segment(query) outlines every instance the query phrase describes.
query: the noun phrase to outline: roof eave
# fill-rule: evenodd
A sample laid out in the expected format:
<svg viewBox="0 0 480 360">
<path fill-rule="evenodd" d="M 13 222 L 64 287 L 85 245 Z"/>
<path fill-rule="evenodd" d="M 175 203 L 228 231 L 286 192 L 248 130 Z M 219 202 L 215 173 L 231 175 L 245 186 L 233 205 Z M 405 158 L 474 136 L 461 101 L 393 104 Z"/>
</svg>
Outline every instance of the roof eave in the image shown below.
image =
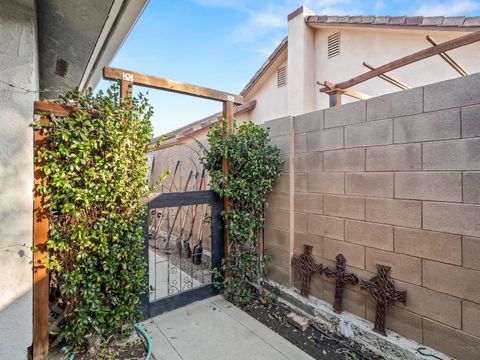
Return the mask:
<svg viewBox="0 0 480 360">
<path fill-rule="evenodd" d="M 103 67 L 109 65 L 123 44 L 148 3 L 150 0 L 137 0 L 133 1 L 119 0 L 115 0 L 96 43 L 79 84 L 80 91 L 84 91 L 89 88 L 95 88 L 102 76 L 102 71 Z"/>
</svg>

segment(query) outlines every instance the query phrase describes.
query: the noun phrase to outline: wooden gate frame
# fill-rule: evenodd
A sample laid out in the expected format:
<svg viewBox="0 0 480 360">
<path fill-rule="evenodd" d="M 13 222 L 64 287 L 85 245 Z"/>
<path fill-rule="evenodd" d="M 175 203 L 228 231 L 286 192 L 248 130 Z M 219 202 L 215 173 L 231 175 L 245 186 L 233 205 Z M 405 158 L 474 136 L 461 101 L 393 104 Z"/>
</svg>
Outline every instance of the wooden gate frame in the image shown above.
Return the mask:
<svg viewBox="0 0 480 360">
<path fill-rule="evenodd" d="M 34 130 L 34 168 L 33 245 L 40 251 L 34 252 L 33 269 L 33 341 L 32 348 L 33 360 L 46 360 L 48 353 L 49 325 L 48 321 L 49 307 L 49 295 L 48 270 L 42 265 L 48 258 L 47 246 L 49 222 L 46 211 L 44 207 L 45 199 L 38 191 L 38 185 L 45 182 L 46 177 L 42 170 L 43 163 L 36 163 L 35 159 L 41 148 L 48 146 L 48 137 L 37 130 Z M 233 124 L 234 106 L 245 104 L 242 96 L 216 90 L 191 84 L 179 82 L 158 77 L 121 69 L 109 67 L 104 67 L 103 72 L 104 79 L 121 81 L 121 100 L 132 96 L 132 86 L 136 85 L 223 102 L 223 119 L 225 126 L 225 137 L 233 132 Z M 56 116 L 67 116 L 82 109 L 75 107 L 36 101 L 34 105 L 34 115 L 52 114 Z M 222 169 L 225 179 L 229 172 L 229 163 L 225 158 L 222 163 Z M 224 255 L 228 254 L 228 232 L 224 232 Z M 224 198 L 224 207 L 227 211 L 231 209 L 231 199 Z M 42 117 L 41 122 L 49 121 L 49 117 Z"/>
</svg>

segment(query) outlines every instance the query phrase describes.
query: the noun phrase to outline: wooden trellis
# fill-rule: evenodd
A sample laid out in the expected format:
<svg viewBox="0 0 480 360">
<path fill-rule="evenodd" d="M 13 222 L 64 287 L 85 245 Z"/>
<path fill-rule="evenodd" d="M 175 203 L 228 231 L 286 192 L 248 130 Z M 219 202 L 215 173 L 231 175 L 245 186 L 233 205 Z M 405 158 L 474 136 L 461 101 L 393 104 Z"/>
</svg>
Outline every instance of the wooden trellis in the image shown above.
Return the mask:
<svg viewBox="0 0 480 360">
<path fill-rule="evenodd" d="M 45 199 L 38 190 L 38 186 L 46 181 L 46 177 L 42 170 L 43 163 L 34 161 L 34 208 L 33 245 L 39 250 L 34 253 L 33 278 L 33 360 L 43 360 L 47 358 L 49 342 L 49 324 L 48 320 L 49 310 L 49 289 L 48 272 L 43 264 L 48 258 L 47 245 L 49 224 L 47 212 L 44 206 Z M 105 67 L 103 73 L 105 79 L 121 81 L 121 100 L 132 96 L 132 86 L 136 85 L 219 101 L 223 103 L 223 120 L 226 125 L 225 136 L 233 131 L 233 123 L 234 105 L 243 105 L 244 101 L 242 96 L 203 87 L 121 69 Z M 41 122 L 49 122 L 49 116 L 44 114 L 52 114 L 58 117 L 67 116 L 82 109 L 72 106 L 67 106 L 45 102 L 38 101 L 34 102 L 34 114 L 42 116 Z M 42 147 L 48 147 L 48 136 L 40 131 L 34 130 L 34 159 Z M 229 163 L 224 159 L 222 166 L 225 177 L 229 172 Z M 231 200 L 226 197 L 224 205 L 225 210 L 231 209 Z M 228 235 L 225 231 L 225 254 L 227 254 L 228 245 Z M 93 110 L 91 116 L 97 115 Z"/>
</svg>

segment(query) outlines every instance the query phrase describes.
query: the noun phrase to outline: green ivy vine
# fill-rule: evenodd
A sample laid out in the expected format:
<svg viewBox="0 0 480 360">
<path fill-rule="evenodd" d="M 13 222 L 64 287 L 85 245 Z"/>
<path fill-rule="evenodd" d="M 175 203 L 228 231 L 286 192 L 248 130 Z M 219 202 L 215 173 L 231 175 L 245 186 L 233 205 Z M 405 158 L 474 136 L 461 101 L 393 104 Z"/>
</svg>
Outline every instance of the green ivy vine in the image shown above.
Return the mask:
<svg viewBox="0 0 480 360">
<path fill-rule="evenodd" d="M 76 352 L 101 348 L 112 336 L 129 331 L 140 316 L 140 294 L 148 292 L 147 265 L 142 254 L 144 247 L 143 223 L 145 212 L 142 200 L 148 193 L 146 152 L 152 137 L 151 118 L 153 111 L 145 96 L 141 94 L 131 100 L 119 102 L 119 84 L 114 84 L 105 92 L 83 94 L 76 90 L 68 93 L 59 100 L 61 104 L 78 106 L 81 110 L 66 117 L 56 117 L 52 115 L 50 123 L 42 125 L 37 121 L 34 125 L 36 129 L 47 132 L 50 144 L 48 148 L 42 148 L 36 160 L 45 162 L 43 168 L 47 181 L 38 188 L 46 198 L 50 222 L 50 231 L 47 245 L 50 257 L 46 265 L 50 271 L 50 302 L 62 312 L 52 331 L 59 341 L 65 344 L 66 351 Z"/>
<path fill-rule="evenodd" d="M 205 150 L 202 160 L 203 164 L 210 176 L 210 187 L 224 197 L 230 198 L 232 203 L 232 211 L 224 211 L 223 216 L 229 236 L 229 243 L 228 256 L 224 259 L 223 268 L 226 275 L 222 282 L 216 285 L 224 289 L 224 295 L 231 301 L 240 305 L 250 305 L 253 298 L 265 299 L 266 292 L 261 291 L 261 280 L 265 277 L 264 266 L 269 258 L 261 253 L 259 247 L 260 233 L 264 224 L 264 207 L 266 203 L 266 196 L 270 193 L 275 182 L 281 173 L 283 163 L 280 157 L 280 150 L 269 143 L 269 131 L 262 128 L 252 123 L 248 122 L 239 125 L 235 123 L 233 133 L 224 137 L 225 131 L 224 125 L 214 124 L 208 134 L 209 150 Z M 222 162 L 224 158 L 228 160 L 230 172 L 225 180 L 222 170 Z M 226 187 L 222 186 L 226 179 Z"/>
</svg>

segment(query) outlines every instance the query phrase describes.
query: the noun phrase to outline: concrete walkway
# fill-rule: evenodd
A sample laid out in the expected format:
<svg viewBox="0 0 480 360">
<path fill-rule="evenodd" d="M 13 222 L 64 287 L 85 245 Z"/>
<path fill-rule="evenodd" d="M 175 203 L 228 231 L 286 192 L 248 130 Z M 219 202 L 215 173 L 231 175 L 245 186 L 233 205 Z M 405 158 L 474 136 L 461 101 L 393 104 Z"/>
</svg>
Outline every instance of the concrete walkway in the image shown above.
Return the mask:
<svg viewBox="0 0 480 360">
<path fill-rule="evenodd" d="M 157 360 L 206 360 L 210 359 L 241 360 L 312 360 L 314 359 L 283 338 L 241 310 L 225 300 L 220 295 L 212 298 L 191 304 L 180 309 L 160 315 L 147 321 L 142 324 L 150 335 L 153 345 L 153 354 Z"/>
</svg>

